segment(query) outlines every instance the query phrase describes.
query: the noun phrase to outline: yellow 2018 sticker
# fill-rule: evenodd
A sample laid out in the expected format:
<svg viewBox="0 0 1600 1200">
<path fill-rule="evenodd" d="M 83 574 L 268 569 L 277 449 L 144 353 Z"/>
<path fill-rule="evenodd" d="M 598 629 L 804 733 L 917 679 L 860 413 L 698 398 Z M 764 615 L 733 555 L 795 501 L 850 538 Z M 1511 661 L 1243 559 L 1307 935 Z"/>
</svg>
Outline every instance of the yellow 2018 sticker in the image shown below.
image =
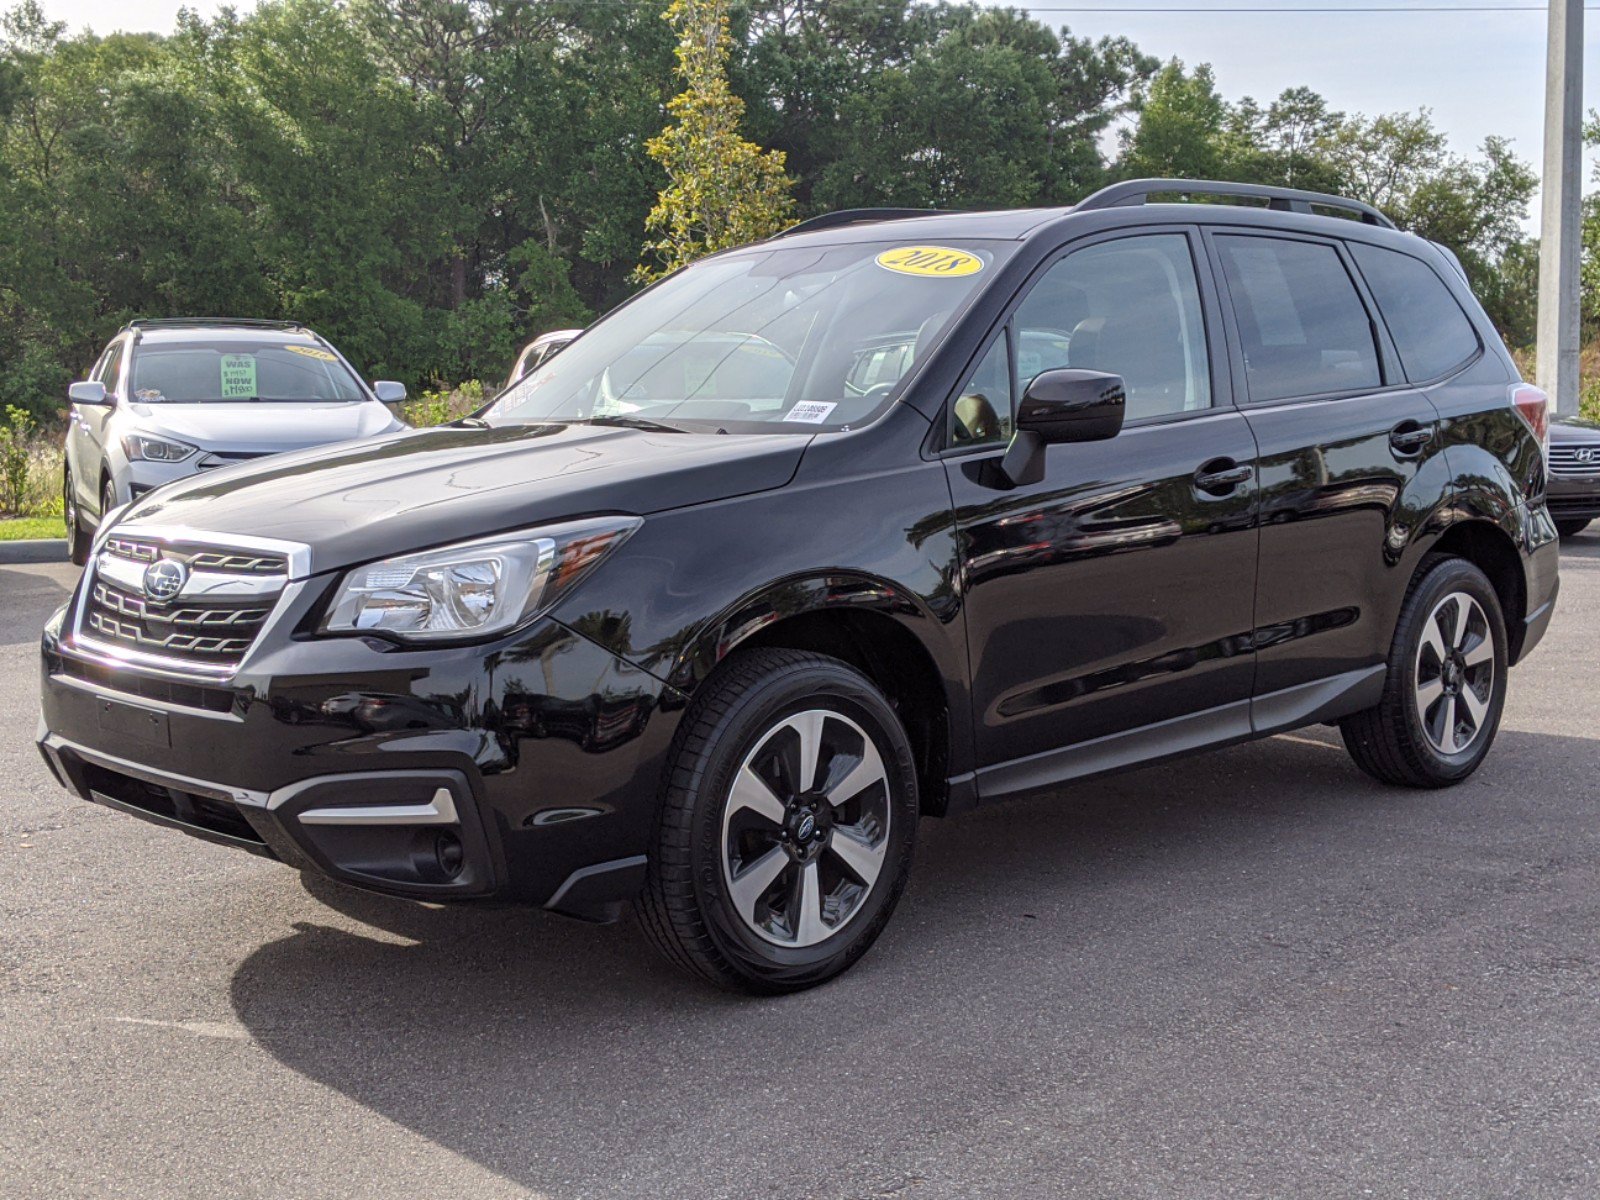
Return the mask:
<svg viewBox="0 0 1600 1200">
<path fill-rule="evenodd" d="M 328 351 L 318 347 L 302 345 L 286 345 L 285 349 L 292 353 L 321 361 L 331 362 L 336 361 L 336 356 Z"/>
<path fill-rule="evenodd" d="M 880 253 L 876 258 L 878 265 L 895 272 L 919 276 L 942 277 L 959 277 L 978 273 L 985 267 L 982 259 L 971 253 L 945 247 L 920 245 L 900 247 Z"/>
</svg>

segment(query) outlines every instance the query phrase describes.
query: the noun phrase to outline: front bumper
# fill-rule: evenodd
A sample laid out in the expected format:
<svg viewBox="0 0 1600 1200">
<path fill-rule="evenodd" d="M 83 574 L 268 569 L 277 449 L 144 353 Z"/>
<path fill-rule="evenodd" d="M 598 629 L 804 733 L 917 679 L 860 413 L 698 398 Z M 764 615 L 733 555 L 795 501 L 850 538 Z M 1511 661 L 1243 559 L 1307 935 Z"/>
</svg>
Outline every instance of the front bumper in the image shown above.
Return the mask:
<svg viewBox="0 0 1600 1200">
<path fill-rule="evenodd" d="M 1563 477 L 1552 475 L 1547 484 L 1546 503 L 1552 517 L 1558 520 L 1585 519 L 1600 519 L 1600 475 L 1587 478 Z"/>
<path fill-rule="evenodd" d="M 160 486 L 197 474 L 200 469 L 198 454 L 181 461 L 172 463 L 141 460 L 128 461 L 120 469 L 112 472 L 113 489 L 119 504 L 137 500 Z"/>
<path fill-rule="evenodd" d="M 362 639 L 295 640 L 293 611 L 232 679 L 218 682 L 106 661 L 72 644 L 66 609 L 44 632 L 40 747 L 57 780 L 80 797 L 172 828 L 376 891 L 428 900 L 506 898 L 592 919 L 609 919 L 641 884 L 660 774 L 682 704 L 679 694 L 568 628 L 546 618 L 501 644 L 413 652 Z"/>
</svg>

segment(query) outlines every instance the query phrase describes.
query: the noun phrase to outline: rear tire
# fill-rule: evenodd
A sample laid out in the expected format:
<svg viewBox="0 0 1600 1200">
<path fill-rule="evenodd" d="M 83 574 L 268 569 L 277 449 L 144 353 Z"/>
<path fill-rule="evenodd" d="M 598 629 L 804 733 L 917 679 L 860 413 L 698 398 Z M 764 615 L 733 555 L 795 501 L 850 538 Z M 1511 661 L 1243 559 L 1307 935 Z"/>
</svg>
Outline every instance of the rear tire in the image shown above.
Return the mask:
<svg viewBox="0 0 1600 1200">
<path fill-rule="evenodd" d="M 72 564 L 81 567 L 87 564 L 92 541 L 91 533 L 84 528 L 76 500 L 76 488 L 69 472 L 64 473 L 63 492 L 63 512 L 66 530 L 68 556 Z"/>
<path fill-rule="evenodd" d="M 1591 523 L 1590 519 L 1566 519 L 1554 521 L 1556 529 L 1561 539 L 1567 539 L 1576 536 L 1585 530 Z"/>
<path fill-rule="evenodd" d="M 907 880 L 920 808 L 911 747 L 898 717 L 879 689 L 847 664 L 818 654 L 759 648 L 733 656 L 707 682 L 676 735 L 644 891 L 635 907 L 643 929 L 662 954 L 685 970 L 724 988 L 763 994 L 790 992 L 814 986 L 846 970 L 865 953 L 887 924 Z"/>
<path fill-rule="evenodd" d="M 1403 605 L 1388 661 L 1383 699 L 1376 707 L 1342 720 L 1340 727 L 1347 750 L 1360 768 L 1384 784 L 1435 789 L 1457 783 L 1473 774 L 1488 752 L 1498 728 L 1506 694 L 1507 642 L 1500 603 L 1491 583 L 1475 565 L 1456 557 L 1432 556 L 1423 563 Z"/>
</svg>

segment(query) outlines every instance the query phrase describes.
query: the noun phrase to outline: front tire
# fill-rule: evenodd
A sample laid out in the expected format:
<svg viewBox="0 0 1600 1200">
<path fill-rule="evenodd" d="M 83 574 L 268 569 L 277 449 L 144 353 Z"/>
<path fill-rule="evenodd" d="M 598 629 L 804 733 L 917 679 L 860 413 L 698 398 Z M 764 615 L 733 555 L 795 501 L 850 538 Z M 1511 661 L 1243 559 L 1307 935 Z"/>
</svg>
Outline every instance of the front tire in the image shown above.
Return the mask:
<svg viewBox="0 0 1600 1200">
<path fill-rule="evenodd" d="M 91 533 L 84 528 L 76 497 L 76 489 L 69 470 L 63 474 L 63 511 L 69 560 L 75 566 L 82 567 L 87 564 L 92 542 Z"/>
<path fill-rule="evenodd" d="M 1402 608 L 1388 662 L 1383 699 L 1378 706 L 1345 719 L 1340 726 L 1347 750 L 1360 768 L 1383 783 L 1435 789 L 1461 782 L 1478 768 L 1493 742 L 1503 710 L 1507 678 L 1507 642 L 1502 611 L 1493 587 L 1478 567 L 1459 558 L 1436 556 L 1424 561 Z"/>
<path fill-rule="evenodd" d="M 1568 539 L 1574 537 L 1583 532 L 1591 523 L 1590 519 L 1561 519 L 1555 521 L 1555 527 L 1561 539 Z"/>
<path fill-rule="evenodd" d="M 895 711 L 872 682 L 840 660 L 799 651 L 760 649 L 741 653 L 720 667 L 688 713 L 675 741 L 644 893 L 636 905 L 641 925 L 660 951 L 679 966 L 724 988 L 769 994 L 808 989 L 844 971 L 865 953 L 888 922 L 908 876 L 920 808 L 911 746 Z"/>
</svg>

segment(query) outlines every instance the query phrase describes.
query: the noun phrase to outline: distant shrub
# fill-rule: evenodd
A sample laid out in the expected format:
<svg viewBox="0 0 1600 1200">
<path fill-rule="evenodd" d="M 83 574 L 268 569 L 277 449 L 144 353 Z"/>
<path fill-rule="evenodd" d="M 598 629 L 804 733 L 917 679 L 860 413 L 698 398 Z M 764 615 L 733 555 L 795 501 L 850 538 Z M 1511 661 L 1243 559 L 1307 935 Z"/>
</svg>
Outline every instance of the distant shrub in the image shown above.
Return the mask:
<svg viewBox="0 0 1600 1200">
<path fill-rule="evenodd" d="M 23 516 L 29 495 L 29 482 L 31 461 L 30 444 L 37 424 L 31 414 L 18 405 L 6 405 L 4 421 L 0 421 L 0 512 Z"/>
<path fill-rule="evenodd" d="M 469 380 L 453 387 L 423 392 L 420 396 L 405 402 L 400 406 L 400 417 L 414 427 L 429 427 L 447 423 L 469 414 L 484 404 L 484 388 L 481 381 Z"/>
</svg>

